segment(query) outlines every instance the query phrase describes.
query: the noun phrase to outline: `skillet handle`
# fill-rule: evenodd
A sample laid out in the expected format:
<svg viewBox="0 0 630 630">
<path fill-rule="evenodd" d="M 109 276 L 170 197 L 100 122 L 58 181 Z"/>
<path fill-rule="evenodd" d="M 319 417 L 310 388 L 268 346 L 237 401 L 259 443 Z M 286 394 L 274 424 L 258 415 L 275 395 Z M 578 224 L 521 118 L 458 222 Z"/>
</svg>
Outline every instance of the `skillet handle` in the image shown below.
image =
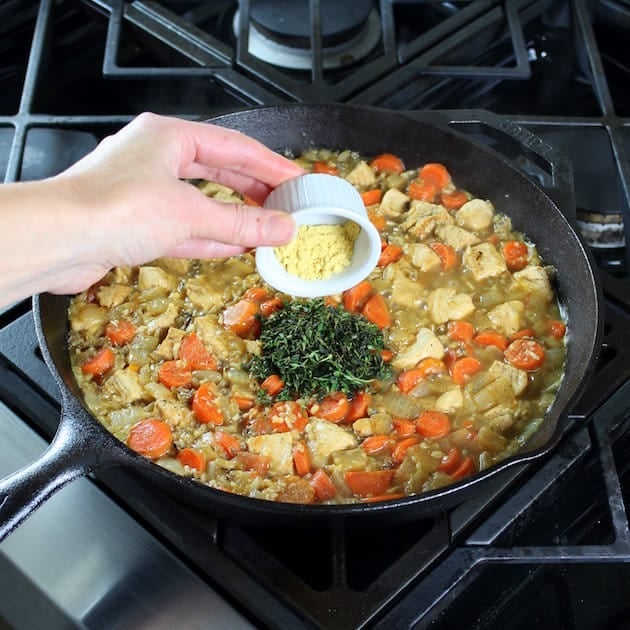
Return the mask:
<svg viewBox="0 0 630 630">
<path fill-rule="evenodd" d="M 465 127 L 484 126 L 489 129 L 494 137 L 507 139 L 518 145 L 521 149 L 521 153 L 527 154 L 533 164 L 537 166 L 540 173 L 535 176 L 526 169 L 521 168 L 541 186 L 556 204 L 567 219 L 574 224 L 576 220 L 576 207 L 574 193 L 574 183 L 572 163 L 568 157 L 541 138 L 519 124 L 486 110 L 465 110 L 459 111 L 445 110 L 448 119 L 448 125 L 459 131 L 465 132 Z M 544 170 L 549 177 L 540 178 Z"/>
<path fill-rule="evenodd" d="M 89 425 L 83 422 L 64 405 L 58 430 L 49 446 L 38 459 L 0 481 L 0 541 L 6 537 L 39 507 L 59 490 L 74 480 L 91 472 L 101 466 L 97 437 Z"/>
</svg>

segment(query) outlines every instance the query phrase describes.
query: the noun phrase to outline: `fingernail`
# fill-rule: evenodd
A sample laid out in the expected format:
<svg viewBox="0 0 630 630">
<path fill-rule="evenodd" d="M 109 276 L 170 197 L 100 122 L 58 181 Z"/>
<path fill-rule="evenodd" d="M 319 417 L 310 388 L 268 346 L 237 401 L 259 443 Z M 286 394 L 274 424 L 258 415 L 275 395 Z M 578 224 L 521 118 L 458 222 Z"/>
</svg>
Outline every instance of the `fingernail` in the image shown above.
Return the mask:
<svg viewBox="0 0 630 630">
<path fill-rule="evenodd" d="M 263 237 L 268 244 L 273 245 L 283 244 L 289 241 L 295 236 L 297 229 L 294 219 L 288 214 L 281 212 L 276 212 L 267 217 L 263 225 Z"/>
</svg>

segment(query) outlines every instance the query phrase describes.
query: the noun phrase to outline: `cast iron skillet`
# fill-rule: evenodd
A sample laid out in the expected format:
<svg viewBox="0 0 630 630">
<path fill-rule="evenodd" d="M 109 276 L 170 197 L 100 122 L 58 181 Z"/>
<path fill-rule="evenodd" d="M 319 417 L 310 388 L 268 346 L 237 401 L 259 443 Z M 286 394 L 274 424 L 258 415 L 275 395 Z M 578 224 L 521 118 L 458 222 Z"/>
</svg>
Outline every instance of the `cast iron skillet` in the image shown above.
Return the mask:
<svg viewBox="0 0 630 630">
<path fill-rule="evenodd" d="M 537 433 L 519 453 L 493 467 L 441 490 L 388 502 L 342 506 L 310 506 L 268 502 L 217 491 L 167 471 L 131 451 L 100 425 L 83 406 L 82 397 L 71 372 L 67 348 L 67 309 L 70 298 L 44 294 L 34 298 L 33 309 L 37 334 L 43 356 L 61 390 L 62 412 L 58 431 L 49 449 L 38 460 L 0 483 L 0 538 L 8 534 L 54 492 L 76 478 L 108 466 L 128 466 L 151 479 L 153 483 L 190 504 L 222 516 L 260 523 L 282 523 L 313 518 L 414 519 L 461 502 L 504 468 L 543 456 L 555 447 L 576 422 L 569 413 L 593 367 L 601 342 L 601 294 L 589 253 L 567 219 L 550 197 L 504 157 L 441 125 L 411 120 L 403 115 L 386 110 L 345 105 L 307 105 L 301 104 L 248 110 L 221 116 L 209 122 L 237 129 L 256 138 L 275 150 L 291 150 L 296 154 L 308 147 L 351 148 L 368 157 L 387 150 L 399 154 L 409 167 L 435 161 L 446 163 L 458 185 L 494 202 L 495 206 L 511 216 L 514 225 L 536 243 L 544 260 L 557 269 L 556 289 L 569 322 L 569 340 L 566 370 L 558 395 Z M 552 150 L 522 128 L 490 116 L 498 127 L 533 149 Z"/>
</svg>

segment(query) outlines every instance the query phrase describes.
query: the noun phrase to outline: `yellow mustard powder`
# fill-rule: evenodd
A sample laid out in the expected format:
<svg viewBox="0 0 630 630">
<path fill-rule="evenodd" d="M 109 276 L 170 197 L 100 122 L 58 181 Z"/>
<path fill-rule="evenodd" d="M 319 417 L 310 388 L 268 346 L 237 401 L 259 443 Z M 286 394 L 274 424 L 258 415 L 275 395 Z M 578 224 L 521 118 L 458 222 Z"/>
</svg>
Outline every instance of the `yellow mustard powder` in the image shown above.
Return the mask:
<svg viewBox="0 0 630 630">
<path fill-rule="evenodd" d="M 296 238 L 288 244 L 274 248 L 275 255 L 287 272 L 306 280 L 323 280 L 341 271 L 351 264 L 354 248 L 354 243 L 360 232 L 360 226 L 351 220 L 342 224 L 322 225 L 305 225 L 299 226 Z"/>
</svg>

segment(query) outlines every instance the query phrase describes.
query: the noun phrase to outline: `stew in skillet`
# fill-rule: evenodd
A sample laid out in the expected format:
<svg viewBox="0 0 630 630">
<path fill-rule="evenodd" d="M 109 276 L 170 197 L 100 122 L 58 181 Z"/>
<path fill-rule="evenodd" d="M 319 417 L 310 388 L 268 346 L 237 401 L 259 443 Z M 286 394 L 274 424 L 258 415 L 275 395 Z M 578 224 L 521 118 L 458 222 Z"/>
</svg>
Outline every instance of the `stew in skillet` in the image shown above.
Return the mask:
<svg viewBox="0 0 630 630">
<path fill-rule="evenodd" d="M 366 158 L 351 151 L 309 150 L 296 159 L 308 171 L 331 173 L 345 178 L 359 189 L 371 219 L 382 234 L 382 253 L 377 268 L 362 282 L 344 293 L 317 300 L 292 299 L 261 282 L 251 253 L 223 260 L 159 260 L 139 268 L 114 268 L 101 282 L 71 299 L 69 345 L 74 373 L 90 410 L 108 430 L 138 453 L 177 473 L 222 490 L 268 500 L 302 503 L 350 503 L 391 499 L 439 488 L 486 468 L 517 451 L 540 424 L 560 385 L 565 359 L 566 327 L 553 288 L 553 270 L 545 266 L 533 244 L 511 227 L 509 204 L 496 210 L 490 202 L 458 188 L 444 165 L 431 163 L 410 170 L 392 153 Z M 211 182 L 200 182 L 203 192 L 224 201 L 241 201 L 239 194 Z"/>
</svg>

